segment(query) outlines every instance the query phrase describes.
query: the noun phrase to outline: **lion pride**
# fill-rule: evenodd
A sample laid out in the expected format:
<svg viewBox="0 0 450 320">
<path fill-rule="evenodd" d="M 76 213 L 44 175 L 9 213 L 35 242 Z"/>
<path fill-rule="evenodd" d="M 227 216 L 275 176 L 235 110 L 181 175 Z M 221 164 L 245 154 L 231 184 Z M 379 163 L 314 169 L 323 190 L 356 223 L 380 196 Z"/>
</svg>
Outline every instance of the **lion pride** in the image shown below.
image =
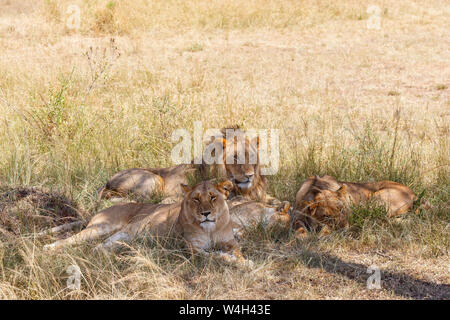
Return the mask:
<svg viewBox="0 0 450 320">
<path fill-rule="evenodd" d="M 233 186 L 230 181 L 215 184 L 209 181 L 204 181 L 191 188 L 183 185 L 185 196 L 181 203 L 171 204 L 129 203 L 115 205 L 101 211 L 93 217 L 85 229 L 71 237 L 57 241 L 44 247 L 45 250 L 54 250 L 70 245 L 77 244 L 97 239 L 107 235 L 111 235 L 95 248 L 100 249 L 109 249 L 115 247 L 119 241 L 129 241 L 136 237 L 139 233 L 145 231 L 155 236 L 168 236 L 172 234 L 182 235 L 193 252 L 206 253 L 207 249 L 216 248 L 222 250 L 221 256 L 227 257 L 231 260 L 244 260 L 233 234 L 233 226 L 226 199 Z"/>
<path fill-rule="evenodd" d="M 289 225 L 291 220 L 288 211 L 290 207 L 287 202 L 278 208 L 254 201 L 249 201 L 242 197 L 236 197 L 232 200 L 226 200 L 233 187 L 231 180 L 216 184 L 210 181 L 204 181 L 192 188 L 182 185 L 185 196 L 181 203 L 167 204 L 129 203 L 118 204 L 103 210 L 93 217 L 85 229 L 72 237 L 44 246 L 44 250 L 52 250 L 61 248 L 69 245 L 82 243 L 109 235 L 111 235 L 96 248 L 110 249 L 116 246 L 118 242 L 130 241 L 143 231 L 147 231 L 154 236 L 167 236 L 173 232 L 183 235 L 194 251 L 203 251 L 214 245 L 219 247 L 226 251 L 233 250 L 235 258 L 240 255 L 233 234 L 240 236 L 248 228 L 260 222 L 271 225 L 280 224 Z M 41 234 L 56 233 L 74 228 L 74 222 L 51 229 Z M 229 206 L 234 206 L 230 211 Z M 78 221 L 75 226 L 79 226 Z"/>
<path fill-rule="evenodd" d="M 183 194 L 179 184 L 188 184 L 190 176 L 198 174 L 202 180 L 214 175 L 231 180 L 234 186 L 232 196 L 241 195 L 248 199 L 264 201 L 274 198 L 267 196 L 266 192 L 267 180 L 261 173 L 260 161 L 258 152 L 259 138 L 255 137 L 250 140 L 246 133 L 238 128 L 221 129 L 222 135 L 218 137 L 212 137 L 210 144 L 219 144 L 223 151 L 222 155 L 223 159 L 222 163 L 211 165 L 183 164 L 165 168 L 134 168 L 121 171 L 114 175 L 99 191 L 100 197 L 107 198 L 115 195 L 124 196 L 131 194 L 143 197 L 150 197 L 155 194 L 159 193 L 169 197 L 177 199 Z M 228 130 L 233 130 L 233 136 L 229 139 L 223 138 Z M 240 163 L 238 155 L 245 155 L 244 162 Z"/>
</svg>

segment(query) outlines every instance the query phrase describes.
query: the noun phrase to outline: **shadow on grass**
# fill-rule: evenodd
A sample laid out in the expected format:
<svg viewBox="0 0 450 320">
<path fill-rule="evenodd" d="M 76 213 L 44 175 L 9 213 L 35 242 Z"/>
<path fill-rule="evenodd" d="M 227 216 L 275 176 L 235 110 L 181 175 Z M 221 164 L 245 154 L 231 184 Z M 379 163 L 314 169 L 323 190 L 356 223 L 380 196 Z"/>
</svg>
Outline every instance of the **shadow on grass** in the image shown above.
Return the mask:
<svg viewBox="0 0 450 320">
<path fill-rule="evenodd" d="M 417 279 L 411 276 L 401 272 L 390 271 L 380 269 L 381 279 L 381 288 L 385 290 L 392 291 L 397 295 L 407 298 L 413 299 L 436 300 L 446 300 L 450 299 L 450 285 L 444 284 L 439 284 L 423 280 Z M 370 275 L 367 271 L 369 266 L 362 264 L 344 261 L 337 257 L 326 253 L 315 253 L 311 251 L 306 251 L 302 257 L 303 262 L 310 268 L 320 268 L 328 272 L 344 276 L 350 279 L 366 285 L 367 280 Z"/>
</svg>

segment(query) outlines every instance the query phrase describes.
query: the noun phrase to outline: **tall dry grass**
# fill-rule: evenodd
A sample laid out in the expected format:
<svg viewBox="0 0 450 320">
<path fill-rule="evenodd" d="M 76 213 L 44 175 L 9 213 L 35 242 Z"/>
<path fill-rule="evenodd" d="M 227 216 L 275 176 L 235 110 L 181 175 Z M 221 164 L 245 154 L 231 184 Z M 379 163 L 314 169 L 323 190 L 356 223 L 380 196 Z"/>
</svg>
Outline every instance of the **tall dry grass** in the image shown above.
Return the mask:
<svg viewBox="0 0 450 320">
<path fill-rule="evenodd" d="M 295 239 L 289 230 L 264 230 L 260 225 L 249 231 L 243 242 L 244 253 L 256 262 L 252 272 L 221 264 L 213 259 L 192 259 L 172 240 L 164 244 L 144 237 L 117 254 L 95 255 L 89 246 L 74 248 L 53 256 L 41 251 L 42 245 L 51 239 L 37 239 L 31 229 L 15 236 L 0 235 L 0 297 L 17 299 L 144 298 L 443 298 L 450 280 L 448 275 L 449 221 L 449 161 L 448 84 L 449 6 L 441 1 L 385 1 L 381 4 L 382 30 L 367 30 L 367 1 L 53 1 L 0 2 L 0 180 L 2 187 L 37 186 L 61 192 L 76 202 L 85 220 L 110 203 L 96 200 L 96 190 L 112 174 L 123 168 L 170 166 L 171 134 L 177 127 L 192 130 L 194 120 L 202 121 L 206 129 L 238 124 L 245 128 L 280 129 L 280 171 L 269 179 L 270 193 L 283 200 L 293 201 L 300 182 L 310 175 L 327 173 L 344 180 L 359 181 L 390 179 L 410 186 L 417 194 L 423 193 L 434 208 L 396 221 L 384 219 L 380 208 L 368 206 L 355 208 L 358 217 L 347 231 L 336 232 L 325 238 Z M 383 291 L 366 290 L 366 267 L 377 263 L 386 277 Z M 83 274 L 81 291 L 66 289 L 67 266 L 77 263 Z M 80 30 L 67 29 L 67 5 L 78 4 L 82 12 Z"/>
</svg>

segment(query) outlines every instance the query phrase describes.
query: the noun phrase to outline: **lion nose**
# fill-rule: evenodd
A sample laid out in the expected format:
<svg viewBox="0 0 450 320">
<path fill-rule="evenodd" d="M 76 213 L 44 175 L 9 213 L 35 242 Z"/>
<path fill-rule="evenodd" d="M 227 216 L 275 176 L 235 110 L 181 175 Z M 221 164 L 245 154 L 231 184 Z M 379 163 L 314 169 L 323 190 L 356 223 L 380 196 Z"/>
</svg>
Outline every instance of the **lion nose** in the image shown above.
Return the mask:
<svg viewBox="0 0 450 320">
<path fill-rule="evenodd" d="M 208 217 L 208 215 L 212 212 L 210 211 L 204 211 L 206 212 L 202 212 L 202 215 L 206 217 Z"/>
</svg>

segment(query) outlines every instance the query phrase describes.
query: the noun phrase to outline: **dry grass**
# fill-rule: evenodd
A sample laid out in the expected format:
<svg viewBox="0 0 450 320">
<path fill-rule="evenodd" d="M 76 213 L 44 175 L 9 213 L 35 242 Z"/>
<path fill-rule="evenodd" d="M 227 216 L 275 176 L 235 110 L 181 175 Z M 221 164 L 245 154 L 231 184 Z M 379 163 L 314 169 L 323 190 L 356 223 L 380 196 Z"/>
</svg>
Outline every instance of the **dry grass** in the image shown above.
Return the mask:
<svg viewBox="0 0 450 320">
<path fill-rule="evenodd" d="M 0 297 L 16 299 L 113 298 L 323 298 L 354 299 L 449 298 L 449 116 L 450 6 L 444 1 L 381 1 L 381 30 L 366 29 L 368 1 L 225 1 L 20 1 L 0 0 L 0 180 L 2 187 L 37 186 L 60 191 L 77 204 L 86 219 L 108 204 L 95 200 L 95 191 L 108 176 L 122 168 L 170 165 L 171 132 L 180 127 L 192 129 L 194 119 L 215 128 L 238 123 L 246 128 L 280 128 L 281 171 L 270 179 L 271 194 L 292 202 L 301 180 L 313 174 L 327 173 L 342 179 L 357 181 L 389 179 L 404 183 L 433 203 L 434 209 L 396 221 L 381 219 L 375 207 L 354 208 L 366 219 L 355 220 L 353 228 L 321 239 L 295 240 L 288 230 L 250 230 L 243 242 L 244 252 L 257 263 L 252 272 L 210 260 L 189 258 L 174 241 L 163 243 L 142 239 L 115 255 L 94 255 L 88 245 L 49 256 L 40 249 L 50 239 L 36 239 L 31 227 L 19 236 L 0 236 Z M 80 292 L 66 289 L 67 266 L 76 263 L 83 273 Z M 366 289 L 367 268 L 374 263 L 381 268 L 382 290 Z M 66 27 L 67 5 L 78 4 L 81 9 L 81 26 L 77 32 Z"/>
</svg>

